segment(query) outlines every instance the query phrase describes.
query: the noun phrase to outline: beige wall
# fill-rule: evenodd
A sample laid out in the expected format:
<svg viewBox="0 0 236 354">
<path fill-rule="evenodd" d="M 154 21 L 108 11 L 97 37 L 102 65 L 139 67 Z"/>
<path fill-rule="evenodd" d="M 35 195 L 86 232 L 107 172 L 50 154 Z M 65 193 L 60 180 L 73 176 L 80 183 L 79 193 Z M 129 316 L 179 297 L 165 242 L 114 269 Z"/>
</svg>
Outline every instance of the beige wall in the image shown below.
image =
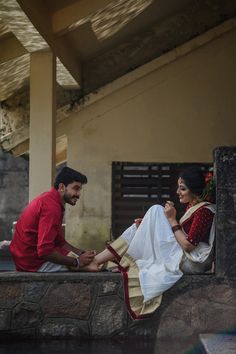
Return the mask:
<svg viewBox="0 0 236 354">
<path fill-rule="evenodd" d="M 120 89 L 113 90 L 114 83 L 102 90 L 97 94 L 105 97 L 89 104 L 89 100 L 80 111 L 71 115 L 69 119 L 61 123 L 59 129 L 68 135 L 68 165 L 78 169 L 87 174 L 89 182 L 85 188 L 78 206 L 67 210 L 67 236 L 69 240 L 84 247 L 103 248 L 105 240 L 109 240 L 111 223 L 111 161 L 168 162 L 212 162 L 212 150 L 218 145 L 236 145 L 236 30 L 232 30 L 185 55 L 180 55 L 174 60 L 160 67 L 159 63 L 163 58 L 149 64 L 138 70 L 143 75 L 138 75 L 134 72 L 120 79 Z M 176 51 L 165 56 L 176 55 Z M 134 78 L 127 81 L 129 75 Z"/>
</svg>

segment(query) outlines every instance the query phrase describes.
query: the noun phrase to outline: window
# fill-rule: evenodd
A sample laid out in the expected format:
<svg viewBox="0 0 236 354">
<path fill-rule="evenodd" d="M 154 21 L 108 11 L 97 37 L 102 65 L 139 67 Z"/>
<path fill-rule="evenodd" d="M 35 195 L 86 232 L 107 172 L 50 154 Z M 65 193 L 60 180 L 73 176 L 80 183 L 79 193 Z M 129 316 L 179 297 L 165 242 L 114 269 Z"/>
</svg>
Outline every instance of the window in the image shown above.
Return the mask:
<svg viewBox="0 0 236 354">
<path fill-rule="evenodd" d="M 180 171 L 189 166 L 199 166 L 204 170 L 208 170 L 211 165 L 209 164 L 197 163 L 143 163 L 121 162 L 113 162 L 112 167 L 112 234 L 114 238 L 120 236 L 124 230 L 132 224 L 134 219 L 139 217 L 143 217 L 148 208 L 154 204 L 159 204 L 164 205 L 166 200 L 173 200 L 176 206 L 178 217 L 183 214 L 184 208 L 179 202 L 176 192 L 177 186 L 177 181 Z"/>
</svg>

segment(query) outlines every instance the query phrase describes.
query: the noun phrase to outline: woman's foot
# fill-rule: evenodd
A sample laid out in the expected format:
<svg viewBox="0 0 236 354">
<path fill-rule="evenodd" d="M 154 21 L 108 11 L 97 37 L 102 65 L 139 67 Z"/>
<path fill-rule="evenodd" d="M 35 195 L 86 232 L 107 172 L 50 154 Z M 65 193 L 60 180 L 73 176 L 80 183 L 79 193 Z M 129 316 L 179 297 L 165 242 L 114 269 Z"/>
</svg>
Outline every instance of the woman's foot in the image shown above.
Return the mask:
<svg viewBox="0 0 236 354">
<path fill-rule="evenodd" d="M 91 262 L 91 263 L 85 266 L 80 267 L 79 271 L 82 272 L 99 272 L 100 270 L 100 266 L 94 261 Z"/>
<path fill-rule="evenodd" d="M 116 267 L 110 268 L 110 270 L 112 273 L 116 273 L 120 272 L 119 268 L 117 265 Z"/>
</svg>

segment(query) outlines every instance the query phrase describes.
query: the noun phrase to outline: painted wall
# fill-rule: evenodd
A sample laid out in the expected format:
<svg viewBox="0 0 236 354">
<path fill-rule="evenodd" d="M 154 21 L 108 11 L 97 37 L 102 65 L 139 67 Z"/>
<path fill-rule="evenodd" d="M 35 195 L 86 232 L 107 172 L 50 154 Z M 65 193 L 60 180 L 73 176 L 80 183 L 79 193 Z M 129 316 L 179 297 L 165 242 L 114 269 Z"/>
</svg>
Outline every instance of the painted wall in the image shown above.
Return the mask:
<svg viewBox="0 0 236 354">
<path fill-rule="evenodd" d="M 113 90 L 115 82 L 96 93 L 101 99 L 96 99 L 96 95 L 90 96 L 84 106 L 76 113 L 72 114 L 68 120 L 62 122 L 58 131 L 62 131 L 68 135 L 68 166 L 76 168 L 87 175 L 89 183 L 85 187 L 78 206 L 67 208 L 67 238 L 82 247 L 103 248 L 104 242 L 110 238 L 111 216 L 111 167 L 112 161 L 167 162 L 212 162 L 212 150 L 218 145 L 236 145 L 236 30 L 234 29 L 203 45 L 197 47 L 192 41 L 189 45 L 197 48 L 190 51 L 186 49 L 188 44 L 154 61 L 119 79 L 120 89 Z M 172 57 L 176 59 L 167 61 L 162 58 Z M 132 80 L 127 79 L 132 76 Z"/>
</svg>

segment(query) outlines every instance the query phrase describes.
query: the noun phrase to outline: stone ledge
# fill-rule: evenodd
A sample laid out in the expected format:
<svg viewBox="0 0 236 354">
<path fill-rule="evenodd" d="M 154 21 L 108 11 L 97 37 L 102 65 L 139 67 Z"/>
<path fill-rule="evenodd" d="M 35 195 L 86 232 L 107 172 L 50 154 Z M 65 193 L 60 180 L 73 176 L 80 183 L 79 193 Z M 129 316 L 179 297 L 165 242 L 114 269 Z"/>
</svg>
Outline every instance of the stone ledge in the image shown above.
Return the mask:
<svg viewBox="0 0 236 354">
<path fill-rule="evenodd" d="M 14 271 L 5 271 L 0 273 L 0 282 L 19 281 L 19 282 L 28 281 L 35 281 L 62 280 L 77 281 L 85 279 L 87 280 L 90 279 L 99 278 L 100 280 L 107 279 L 122 279 L 121 273 L 115 273 L 107 271 L 97 272 L 99 273 L 81 272 L 69 272 L 47 273 L 20 272 Z M 215 278 L 217 275 L 210 273 L 203 274 L 186 274 L 182 277 L 185 279 L 197 281 L 211 278 Z"/>
<path fill-rule="evenodd" d="M 182 279 L 164 294 L 161 306 L 151 318 L 140 321 L 133 321 L 127 313 L 123 295 L 123 286 L 121 274 L 108 272 L 94 273 L 21 273 L 9 271 L 1 273 L 0 280 L 1 291 L 0 296 L 0 338 L 12 337 L 51 338 L 59 337 L 68 338 L 98 338 L 134 336 L 165 340 L 171 336 L 175 339 L 186 339 L 204 332 L 224 331 L 235 324 L 236 299 L 236 281 L 231 283 L 223 278 L 217 278 L 213 275 L 184 275 Z"/>
<path fill-rule="evenodd" d="M 47 273 L 41 273 L 25 272 L 9 271 L 0 272 L 0 282 L 19 281 L 19 282 L 42 281 L 46 281 L 53 280 L 57 281 L 59 280 L 68 281 L 93 280 L 99 277 L 100 280 L 113 279 L 111 280 L 120 279 L 121 281 L 121 274 L 119 273 L 105 272 L 107 271 L 97 273 L 77 272 L 69 272 Z"/>
</svg>

